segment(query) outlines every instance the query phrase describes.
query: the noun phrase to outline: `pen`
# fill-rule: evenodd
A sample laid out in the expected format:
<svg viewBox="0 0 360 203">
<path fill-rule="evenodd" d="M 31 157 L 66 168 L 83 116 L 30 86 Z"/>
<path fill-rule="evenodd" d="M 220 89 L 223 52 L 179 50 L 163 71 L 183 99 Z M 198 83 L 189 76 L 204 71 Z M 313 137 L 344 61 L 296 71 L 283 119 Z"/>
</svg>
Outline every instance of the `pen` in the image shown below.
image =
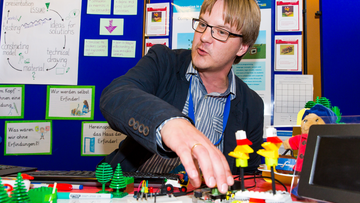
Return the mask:
<svg viewBox="0 0 360 203">
<path fill-rule="evenodd" d="M 56 187 L 58 190 L 67 191 L 74 189 L 81 189 L 79 190 L 83 189 L 83 185 L 79 185 L 63 183 L 58 183 Z M 32 182 L 31 185 L 31 187 L 32 189 L 42 187 L 54 187 L 54 185 L 53 184 L 37 183 Z"/>
<path fill-rule="evenodd" d="M 62 192 L 58 192 L 57 194 L 57 198 L 60 199 L 111 199 L 113 195 L 109 193 L 108 194 L 94 193 L 72 193 Z"/>
</svg>

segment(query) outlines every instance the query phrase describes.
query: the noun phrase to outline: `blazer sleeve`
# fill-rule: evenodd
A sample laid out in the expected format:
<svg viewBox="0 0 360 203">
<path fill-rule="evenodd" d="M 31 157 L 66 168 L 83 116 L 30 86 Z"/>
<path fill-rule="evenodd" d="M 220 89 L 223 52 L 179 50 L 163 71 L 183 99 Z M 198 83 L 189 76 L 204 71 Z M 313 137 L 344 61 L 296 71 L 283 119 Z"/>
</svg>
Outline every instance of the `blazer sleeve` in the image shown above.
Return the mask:
<svg viewBox="0 0 360 203">
<path fill-rule="evenodd" d="M 177 64 L 177 54 L 164 46 L 155 46 L 149 50 L 148 54 L 140 59 L 136 66 L 131 69 L 124 75 L 119 77 L 112 81 L 110 85 L 103 90 L 100 100 L 100 109 L 103 115 L 113 130 L 119 131 L 131 137 L 148 150 L 166 157 L 174 157 L 175 153 L 166 152 L 156 145 L 156 128 L 164 121 L 172 117 L 186 117 L 181 111 L 163 99 L 175 94 L 174 91 L 176 83 L 176 72 L 175 68 Z"/>
</svg>

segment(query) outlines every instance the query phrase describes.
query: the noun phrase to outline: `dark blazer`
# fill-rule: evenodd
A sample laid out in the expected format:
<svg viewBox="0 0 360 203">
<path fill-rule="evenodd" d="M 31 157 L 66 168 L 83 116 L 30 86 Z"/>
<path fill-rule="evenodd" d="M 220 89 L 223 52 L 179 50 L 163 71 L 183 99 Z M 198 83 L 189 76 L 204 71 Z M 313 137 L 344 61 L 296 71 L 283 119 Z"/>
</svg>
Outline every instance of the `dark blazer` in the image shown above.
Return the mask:
<svg viewBox="0 0 360 203">
<path fill-rule="evenodd" d="M 124 75 L 117 78 L 107 87 L 103 90 L 100 101 L 100 109 L 105 118 L 113 129 L 129 136 L 120 144 L 119 148 L 103 159 L 115 168 L 117 163 L 121 163 L 122 171 L 136 171 L 153 153 L 157 153 L 164 157 L 176 157 L 176 154 L 172 152 L 166 152 L 156 145 L 156 128 L 164 121 L 172 117 L 185 117 L 192 120 L 181 112 L 185 104 L 189 87 L 189 83 L 184 76 L 191 61 L 191 50 L 171 50 L 165 46 L 159 45 L 155 45 L 149 51 L 137 64 Z M 253 142 L 254 153 L 250 154 L 249 166 L 244 171 L 252 171 L 256 169 L 260 163 L 260 156 L 256 154 L 262 142 L 263 133 L 264 107 L 262 99 L 239 78 L 235 76 L 236 80 L 236 98 L 231 101 L 230 113 L 227 125 L 224 134 L 224 153 L 231 169 L 233 174 L 237 174 L 237 169 L 235 165 L 235 158 L 229 157 L 228 153 L 234 150 L 236 146 L 235 131 L 242 130 L 246 131 L 248 139 Z"/>
</svg>

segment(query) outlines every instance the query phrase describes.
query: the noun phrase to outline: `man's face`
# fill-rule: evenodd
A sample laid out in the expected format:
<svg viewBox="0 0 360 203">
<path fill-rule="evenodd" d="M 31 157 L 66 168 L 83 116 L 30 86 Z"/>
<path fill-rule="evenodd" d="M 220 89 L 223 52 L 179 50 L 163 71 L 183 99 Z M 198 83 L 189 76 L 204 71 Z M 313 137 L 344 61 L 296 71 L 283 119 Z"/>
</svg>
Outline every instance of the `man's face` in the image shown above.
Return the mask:
<svg viewBox="0 0 360 203">
<path fill-rule="evenodd" d="M 192 61 L 195 67 L 200 71 L 204 70 L 209 71 L 228 71 L 234 61 L 236 56 L 241 56 L 246 52 L 248 47 L 241 44 L 242 40 L 240 37 L 236 37 L 230 36 L 226 42 L 223 42 L 213 38 L 211 34 L 211 28 L 208 26 L 204 33 L 195 32 L 192 47 Z M 236 34 L 242 34 L 237 31 L 235 27 L 230 27 L 230 25 L 224 23 L 223 14 L 223 1 L 218 0 L 213 7 L 211 14 L 210 16 L 208 12 L 200 15 L 200 19 L 204 21 L 209 25 L 223 28 L 224 29 Z"/>
</svg>

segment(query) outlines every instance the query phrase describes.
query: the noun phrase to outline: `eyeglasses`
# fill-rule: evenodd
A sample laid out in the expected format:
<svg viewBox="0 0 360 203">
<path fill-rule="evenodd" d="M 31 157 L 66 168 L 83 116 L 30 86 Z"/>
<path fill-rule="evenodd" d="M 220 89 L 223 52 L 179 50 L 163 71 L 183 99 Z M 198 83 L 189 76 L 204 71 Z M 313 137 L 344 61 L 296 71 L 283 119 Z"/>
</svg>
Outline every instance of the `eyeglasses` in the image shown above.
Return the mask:
<svg viewBox="0 0 360 203">
<path fill-rule="evenodd" d="M 207 23 L 199 19 L 192 18 L 192 28 L 196 31 L 202 33 L 203 33 L 206 31 L 207 27 L 210 27 L 211 29 L 211 33 L 212 37 L 220 41 L 226 42 L 230 35 L 238 37 L 243 37 L 243 35 L 235 34 L 228 31 L 224 29 L 217 27 L 208 25 Z"/>
</svg>

